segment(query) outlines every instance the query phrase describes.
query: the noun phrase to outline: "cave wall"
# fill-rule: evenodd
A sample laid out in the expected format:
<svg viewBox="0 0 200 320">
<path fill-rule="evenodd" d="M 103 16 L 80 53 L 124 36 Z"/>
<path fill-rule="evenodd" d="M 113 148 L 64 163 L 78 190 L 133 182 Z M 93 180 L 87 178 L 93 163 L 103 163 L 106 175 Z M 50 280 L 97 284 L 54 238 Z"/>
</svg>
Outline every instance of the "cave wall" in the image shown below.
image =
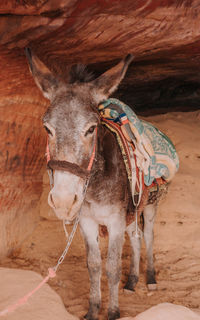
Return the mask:
<svg viewBox="0 0 200 320">
<path fill-rule="evenodd" d="M 42 176 L 44 164 L 45 144 L 46 138 L 43 132 L 40 119 L 42 114 L 46 108 L 46 101 L 40 94 L 29 76 L 29 72 L 24 63 L 24 57 L 19 57 L 15 51 L 11 52 L 6 51 L 1 51 L 0 60 L 1 77 L 0 86 L 0 129 L 1 133 L 0 148 L 0 235 L 0 256 L 10 253 L 33 229 L 38 219 L 37 210 L 38 202 L 42 189 Z"/>
<path fill-rule="evenodd" d="M 0 66 L 1 70 L 0 93 L 0 130 L 1 134 L 0 147 L 0 256 L 10 253 L 33 229 L 39 217 L 38 212 L 38 204 L 42 189 L 42 176 L 45 169 L 45 136 L 41 123 L 41 117 L 49 102 L 43 98 L 30 75 L 24 53 L 24 47 L 29 46 L 54 72 L 59 74 L 64 79 L 70 65 L 79 62 L 87 64 L 96 75 L 100 74 L 128 53 L 134 54 L 135 60 L 130 67 L 126 77 L 120 86 L 116 96 L 133 106 L 138 113 L 147 112 L 164 112 L 170 106 L 173 111 L 178 107 L 184 109 L 199 108 L 200 96 L 200 0 L 108 0 L 61 0 L 57 1 L 43 0 L 26 0 L 22 1 L 10 0 L 2 0 L 0 7 Z"/>
<path fill-rule="evenodd" d="M 120 88 L 119 94 L 121 99 L 127 99 L 138 111 L 150 108 L 159 108 L 165 104 L 164 108 L 183 107 L 185 103 L 190 108 L 198 108 L 200 97 L 200 80 L 199 76 L 200 68 L 199 58 L 200 54 L 200 0 L 128 0 L 124 1 L 120 0 L 69 0 L 49 1 L 39 0 L 33 1 L 29 0 L 19 1 L 13 0 L 9 1 L 3 0 L 0 7 L 0 45 L 7 48 L 11 51 L 16 48 L 20 48 L 19 52 L 21 56 L 25 46 L 30 46 L 45 63 L 59 73 L 65 78 L 67 66 L 79 62 L 90 65 L 91 70 L 100 73 L 130 52 L 134 54 L 135 60 L 130 68 L 127 76 Z"/>
</svg>

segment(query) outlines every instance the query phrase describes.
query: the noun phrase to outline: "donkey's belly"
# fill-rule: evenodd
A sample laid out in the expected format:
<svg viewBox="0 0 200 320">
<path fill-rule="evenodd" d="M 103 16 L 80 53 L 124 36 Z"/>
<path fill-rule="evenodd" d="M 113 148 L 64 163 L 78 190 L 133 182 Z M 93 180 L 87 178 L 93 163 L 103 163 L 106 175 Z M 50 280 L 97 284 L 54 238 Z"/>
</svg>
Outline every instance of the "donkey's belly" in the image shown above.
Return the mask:
<svg viewBox="0 0 200 320">
<path fill-rule="evenodd" d="M 125 220 L 125 214 L 124 210 L 120 207 L 116 205 L 100 205 L 99 203 L 93 202 L 86 208 L 88 209 L 84 210 L 83 211 L 83 215 L 89 217 L 97 222 L 98 224 L 107 226 L 111 225 L 115 223 L 123 224 Z"/>
</svg>

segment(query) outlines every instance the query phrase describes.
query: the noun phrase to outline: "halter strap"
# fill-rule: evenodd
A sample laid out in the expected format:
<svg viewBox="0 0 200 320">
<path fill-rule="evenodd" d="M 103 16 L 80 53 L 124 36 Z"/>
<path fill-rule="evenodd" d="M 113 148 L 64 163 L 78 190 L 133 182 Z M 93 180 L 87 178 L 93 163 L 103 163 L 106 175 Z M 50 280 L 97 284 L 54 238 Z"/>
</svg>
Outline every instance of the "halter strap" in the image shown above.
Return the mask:
<svg viewBox="0 0 200 320">
<path fill-rule="evenodd" d="M 95 158 L 96 153 L 97 137 L 97 127 L 95 130 L 95 139 L 92 152 L 87 169 L 83 168 L 80 166 L 74 163 L 69 162 L 64 160 L 58 160 L 50 159 L 50 153 L 49 149 L 48 138 L 47 141 L 46 153 L 47 159 L 47 165 L 48 169 L 54 170 L 58 170 L 65 171 L 69 172 L 82 178 L 87 178 L 90 174 Z"/>
<path fill-rule="evenodd" d="M 96 151 L 97 139 L 97 128 L 96 126 L 95 133 L 95 142 L 93 148 L 92 154 L 90 159 L 89 164 L 87 168 L 87 171 L 90 172 L 92 168 L 94 160 L 95 160 Z"/>
<path fill-rule="evenodd" d="M 66 161 L 54 160 L 49 160 L 47 164 L 47 167 L 52 170 L 56 170 L 65 171 L 69 172 L 82 178 L 84 178 L 88 176 L 90 172 L 86 169 L 84 169 L 77 165 L 77 164 Z"/>
</svg>

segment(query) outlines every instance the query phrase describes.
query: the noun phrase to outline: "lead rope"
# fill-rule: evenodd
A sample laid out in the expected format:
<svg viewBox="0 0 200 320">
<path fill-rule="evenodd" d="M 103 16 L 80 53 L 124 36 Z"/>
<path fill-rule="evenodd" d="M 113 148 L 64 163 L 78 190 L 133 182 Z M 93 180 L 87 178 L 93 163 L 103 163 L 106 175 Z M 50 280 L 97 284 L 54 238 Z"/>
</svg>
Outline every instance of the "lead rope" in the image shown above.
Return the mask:
<svg viewBox="0 0 200 320">
<path fill-rule="evenodd" d="M 13 312 L 21 306 L 25 304 L 31 296 L 41 288 L 44 284 L 48 282 L 50 278 L 54 278 L 56 276 L 56 272 L 63 261 L 68 251 L 73 239 L 79 223 L 81 211 L 85 198 L 88 186 L 90 180 L 90 176 L 86 179 L 85 184 L 83 190 L 83 200 L 81 206 L 81 207 L 77 216 L 74 223 L 73 228 L 67 241 L 67 244 L 62 254 L 58 260 L 56 265 L 55 266 L 48 269 L 48 274 L 36 287 L 23 297 L 21 298 L 15 303 L 9 306 L 0 312 L 0 317 L 12 312 Z M 90 172 L 92 168 L 93 163 L 95 159 L 96 152 L 97 134 L 97 127 L 96 129 L 96 134 L 95 141 L 92 153 L 87 170 Z M 48 171 L 50 181 L 51 189 L 53 185 L 53 174 L 52 170 Z M 48 145 L 47 143 L 47 159 L 49 162 L 50 158 L 50 155 Z M 65 226 L 64 229 L 66 236 L 68 236 L 68 234 Z M 63 227 L 66 223 L 66 221 L 63 225 Z"/>
<path fill-rule="evenodd" d="M 88 178 L 85 183 L 84 189 L 83 192 L 83 201 L 81 207 L 77 216 L 74 223 L 73 228 L 69 236 L 70 237 L 68 237 L 68 233 L 66 229 L 66 220 L 63 220 L 63 225 L 66 237 L 68 238 L 67 241 L 67 244 L 63 252 L 58 260 L 56 265 L 52 268 L 56 274 L 56 272 L 63 261 L 64 260 L 67 253 L 71 244 L 78 226 L 80 218 L 82 208 L 84 201 L 88 186 L 89 182 L 90 179 Z"/>
<path fill-rule="evenodd" d="M 83 201 L 78 215 L 75 220 L 73 227 L 73 228 L 68 239 L 67 244 L 62 254 L 58 260 L 56 265 L 55 266 L 48 269 L 48 275 L 39 283 L 37 287 L 32 290 L 27 294 L 23 297 L 21 298 L 15 303 L 9 306 L 0 312 L 0 317 L 12 312 L 13 312 L 21 306 L 25 304 L 31 296 L 41 288 L 44 284 L 48 282 L 50 278 L 54 278 L 59 267 L 65 258 L 75 234 L 79 222 L 81 211 L 85 197 L 87 190 L 87 189 L 89 182 L 89 178 L 87 178 L 87 179 L 84 186 L 83 195 Z"/>
</svg>

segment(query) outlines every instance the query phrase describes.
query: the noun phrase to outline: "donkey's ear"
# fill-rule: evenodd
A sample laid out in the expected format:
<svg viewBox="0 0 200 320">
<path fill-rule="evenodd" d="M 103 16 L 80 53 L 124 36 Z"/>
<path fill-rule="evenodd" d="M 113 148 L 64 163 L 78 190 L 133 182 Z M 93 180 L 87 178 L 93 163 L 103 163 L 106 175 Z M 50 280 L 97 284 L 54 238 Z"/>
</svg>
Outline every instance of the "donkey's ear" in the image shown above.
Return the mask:
<svg viewBox="0 0 200 320">
<path fill-rule="evenodd" d="M 133 55 L 129 54 L 122 60 L 122 61 L 104 73 L 99 77 L 93 81 L 95 88 L 99 94 L 106 97 L 106 98 L 110 96 L 110 94 L 114 92 L 117 88 L 121 81 L 124 77 L 126 73 L 127 69 L 129 65 L 132 61 L 133 59 Z"/>
<path fill-rule="evenodd" d="M 30 70 L 37 85 L 42 92 L 45 97 L 49 99 L 51 99 L 55 90 L 58 88 L 59 84 L 58 80 L 55 77 L 51 72 L 38 57 L 31 52 L 30 48 L 25 48 L 25 53 L 28 60 Z"/>
</svg>

